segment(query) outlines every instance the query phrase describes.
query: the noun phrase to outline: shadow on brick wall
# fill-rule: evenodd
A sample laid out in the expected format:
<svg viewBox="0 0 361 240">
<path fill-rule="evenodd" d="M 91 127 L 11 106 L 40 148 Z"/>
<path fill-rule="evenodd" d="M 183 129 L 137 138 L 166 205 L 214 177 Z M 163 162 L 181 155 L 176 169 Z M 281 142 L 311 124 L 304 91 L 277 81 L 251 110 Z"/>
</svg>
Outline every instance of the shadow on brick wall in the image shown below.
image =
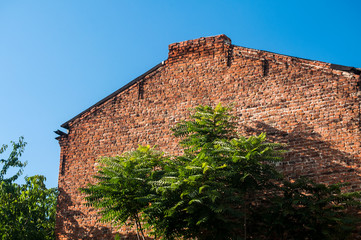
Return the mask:
<svg viewBox="0 0 361 240">
<path fill-rule="evenodd" d="M 114 239 L 115 234 L 113 229 L 110 227 L 101 226 L 97 226 L 97 220 L 94 220 L 94 225 L 90 226 L 91 225 L 81 224 L 81 220 L 85 219 L 89 222 L 89 217 L 81 211 L 74 210 L 72 209 L 73 203 L 69 195 L 61 189 L 59 189 L 60 194 L 58 200 L 58 205 L 61 209 L 57 216 L 56 225 L 57 230 L 56 231 L 57 239 L 82 239 L 86 240 L 90 239 L 103 240 L 109 240 Z M 118 233 L 121 240 L 122 239 L 126 239 L 133 240 L 137 239 L 136 234 L 132 233 L 122 234 Z M 149 240 L 152 238 L 147 238 L 145 239 Z"/>
<path fill-rule="evenodd" d="M 287 145 L 288 152 L 285 156 L 285 160 L 279 164 L 279 168 L 283 171 L 285 175 L 291 178 L 295 178 L 301 175 L 313 178 L 314 180 L 325 183 L 349 182 L 351 184 L 344 189 L 347 190 L 360 190 L 361 180 L 361 170 L 359 166 L 360 160 L 351 154 L 339 150 L 334 148 L 331 143 L 322 140 L 321 135 L 315 132 L 313 128 L 301 123 L 296 126 L 293 131 L 289 132 L 276 128 L 263 122 L 258 122 L 253 126 L 244 127 L 248 135 L 260 134 L 264 131 L 267 135 L 267 139 L 273 142 L 283 143 Z M 57 237 L 63 236 L 66 239 L 114 239 L 114 235 L 111 228 L 97 226 L 95 219 L 92 227 L 81 222 L 85 218 L 89 223 L 89 216 L 81 212 L 73 209 L 73 203 L 69 195 L 60 188 L 60 194 L 58 201 L 58 205 L 62 210 L 58 213 L 57 224 Z M 135 234 L 120 235 L 120 239 L 137 239 Z"/>
<path fill-rule="evenodd" d="M 272 142 L 284 143 L 288 151 L 283 162 L 278 165 L 287 177 L 294 178 L 302 175 L 324 183 L 350 182 L 350 186 L 345 187 L 348 190 L 360 190 L 360 180 L 361 172 L 359 159 L 351 154 L 336 149 L 328 142 L 321 140 L 321 135 L 315 132 L 313 128 L 301 123 L 296 126 L 292 132 L 287 132 L 283 130 L 275 128 L 263 122 L 258 122 L 252 127 L 247 126 L 245 129 L 248 135 L 260 134 L 264 131 L 267 135 L 267 139 Z"/>
</svg>

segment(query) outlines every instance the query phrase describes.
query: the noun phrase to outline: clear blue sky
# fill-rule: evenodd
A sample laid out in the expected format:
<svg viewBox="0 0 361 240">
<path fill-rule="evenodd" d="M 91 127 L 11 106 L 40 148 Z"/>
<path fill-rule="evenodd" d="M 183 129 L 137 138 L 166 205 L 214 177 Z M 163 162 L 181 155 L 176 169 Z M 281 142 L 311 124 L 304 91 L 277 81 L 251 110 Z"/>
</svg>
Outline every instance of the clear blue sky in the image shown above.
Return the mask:
<svg viewBox="0 0 361 240">
<path fill-rule="evenodd" d="M 265 50 L 310 59 L 357 67 L 361 67 L 361 19 L 360 15 L 361 1 L 304 1 L 269 1 L 245 0 L 231 1 L 193 0 L 171 1 L 146 0 L 142 1 L 61 0 L 55 1 L 5 0 L 0 2 L 0 145 L 24 136 L 28 144 L 22 159 L 28 162 L 24 175 L 44 174 L 47 178 L 47 186 L 52 187 L 57 186 L 59 162 L 59 147 L 53 131 L 60 128 L 60 125 L 167 58 L 169 43 L 225 33 L 235 45 Z"/>
</svg>

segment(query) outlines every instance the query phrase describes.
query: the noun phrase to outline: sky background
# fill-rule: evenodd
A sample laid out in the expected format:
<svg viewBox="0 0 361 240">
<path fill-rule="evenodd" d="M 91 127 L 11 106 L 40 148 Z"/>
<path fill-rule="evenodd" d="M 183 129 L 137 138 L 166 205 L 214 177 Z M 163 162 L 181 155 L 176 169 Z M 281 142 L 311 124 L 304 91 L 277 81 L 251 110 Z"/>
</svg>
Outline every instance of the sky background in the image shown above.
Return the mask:
<svg viewBox="0 0 361 240">
<path fill-rule="evenodd" d="M 264 50 L 299 57 L 361 68 L 361 18 L 360 13 L 361 1 L 309 1 L 245 0 L 231 1 L 193 0 L 171 1 L 146 0 L 142 1 L 80 0 L 43 1 L 39 0 L 1 0 L 0 5 L 0 144 L 7 144 L 23 135 L 27 144 L 22 160 L 29 161 L 23 175 L 31 176 L 37 174 L 46 175 L 48 187 L 57 187 L 60 147 L 55 139 L 56 135 L 53 131 L 59 129 L 62 124 L 167 58 L 169 44 L 201 37 L 225 34 L 230 37 L 235 45 Z M 0 158 L 7 157 L 3 154 Z"/>
</svg>

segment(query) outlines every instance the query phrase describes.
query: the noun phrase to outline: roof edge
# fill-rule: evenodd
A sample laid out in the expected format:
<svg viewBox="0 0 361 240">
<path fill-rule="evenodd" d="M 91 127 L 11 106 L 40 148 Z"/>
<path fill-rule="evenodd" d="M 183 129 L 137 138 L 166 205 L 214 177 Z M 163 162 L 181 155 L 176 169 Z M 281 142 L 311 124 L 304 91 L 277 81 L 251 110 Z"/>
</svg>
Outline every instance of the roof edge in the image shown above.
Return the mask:
<svg viewBox="0 0 361 240">
<path fill-rule="evenodd" d="M 69 124 L 81 116 L 85 113 L 98 106 L 120 93 L 132 86 L 149 74 L 153 72 L 163 65 L 165 64 L 164 60 L 163 62 L 158 64 L 143 74 L 128 83 L 116 91 L 101 100 L 61 125 L 64 129 L 69 129 Z M 236 45 L 232 45 L 237 47 L 254 51 L 269 53 L 281 56 L 313 62 L 321 63 L 325 67 L 329 69 L 342 71 L 346 72 L 350 72 L 357 75 L 361 75 L 361 68 L 350 67 L 346 66 L 329 63 L 321 61 L 308 59 L 300 57 L 297 57 L 279 53 L 258 49 L 249 48 Z M 205 44 L 207 40 L 209 41 L 211 40 L 216 41 L 222 41 L 231 44 L 231 39 L 222 33 L 221 35 L 218 35 L 210 37 L 204 37 L 196 39 L 181 42 L 173 43 L 169 45 L 169 52 L 171 52 L 175 49 L 181 48 L 185 48 L 193 44 Z M 168 60 L 173 56 L 169 55 Z"/>
<path fill-rule="evenodd" d="M 81 116 L 85 113 L 89 111 L 95 107 L 99 106 L 104 103 L 108 100 L 127 89 L 138 82 L 139 81 L 143 79 L 144 77 L 153 72 L 163 65 L 164 65 L 164 62 L 158 64 L 143 74 L 134 79 L 116 91 L 104 98 L 85 110 L 80 113 L 66 122 L 61 125 L 62 128 L 69 129 L 69 123 L 75 120 Z"/>
<path fill-rule="evenodd" d="M 349 66 L 341 65 L 323 61 L 312 59 L 301 57 L 285 54 L 271 51 L 253 48 L 246 47 L 237 45 L 233 45 L 233 46 L 241 48 L 252 51 L 257 51 L 272 54 L 280 56 L 287 57 L 292 59 L 296 59 L 304 61 L 316 63 L 320 64 L 325 65 L 324 67 L 332 70 L 336 70 L 345 72 L 349 72 L 357 75 L 361 75 L 361 68 Z"/>
<path fill-rule="evenodd" d="M 361 75 L 361 70 L 360 68 L 356 68 L 354 67 L 341 65 L 335 64 L 331 64 L 330 67 L 331 69 L 343 71 L 349 72 L 353 73 L 357 75 Z"/>
</svg>

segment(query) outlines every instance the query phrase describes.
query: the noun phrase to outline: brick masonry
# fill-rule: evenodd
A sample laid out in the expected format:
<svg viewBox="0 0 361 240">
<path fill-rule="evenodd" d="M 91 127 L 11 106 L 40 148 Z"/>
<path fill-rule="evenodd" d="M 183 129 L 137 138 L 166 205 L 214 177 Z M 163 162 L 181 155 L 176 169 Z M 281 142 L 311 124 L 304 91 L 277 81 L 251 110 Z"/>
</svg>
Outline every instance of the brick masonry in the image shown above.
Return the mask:
<svg viewBox="0 0 361 240">
<path fill-rule="evenodd" d="M 359 69 L 334 66 L 328 63 L 308 60 L 231 45 L 231 41 L 225 34 L 213 37 L 201 38 L 169 45 L 169 55 L 167 60 L 108 97 L 62 125 L 69 130 L 68 134 L 58 137 L 61 149 L 59 179 L 59 192 L 56 225 L 57 239 L 112 239 L 117 229 L 97 222 L 98 216 L 94 210 L 83 205 L 83 196 L 77 189 L 95 181 L 90 177 L 96 173 L 96 159 L 102 156 L 113 156 L 136 148 L 138 144 L 158 145 L 161 150 L 173 154 L 178 154 L 177 142 L 169 129 L 177 122 L 188 115 L 188 109 L 201 104 L 214 106 L 218 103 L 233 104 L 234 113 L 239 117 L 240 131 L 247 136 L 266 132 L 270 140 L 287 144 L 289 151 L 285 160 L 279 167 L 290 177 L 307 175 L 325 183 L 350 182 L 349 190 L 361 190 L 360 101 L 361 94 Z M 125 227 L 120 230 L 124 238 L 134 238 L 131 229 Z"/>
</svg>

